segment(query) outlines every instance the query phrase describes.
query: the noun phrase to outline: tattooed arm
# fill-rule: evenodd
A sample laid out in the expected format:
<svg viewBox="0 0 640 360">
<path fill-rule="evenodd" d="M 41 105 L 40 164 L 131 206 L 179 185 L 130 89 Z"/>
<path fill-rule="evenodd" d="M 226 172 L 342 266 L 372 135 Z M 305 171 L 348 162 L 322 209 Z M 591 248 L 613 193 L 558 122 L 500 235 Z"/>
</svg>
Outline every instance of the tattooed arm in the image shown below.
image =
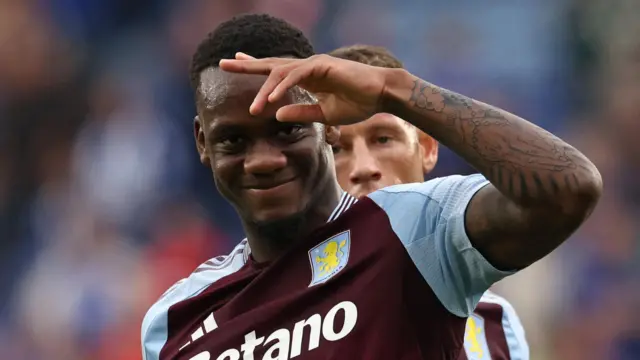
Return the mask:
<svg viewBox="0 0 640 360">
<path fill-rule="evenodd" d="M 491 183 L 476 194 L 467 208 L 465 222 L 468 235 L 474 246 L 495 266 L 504 270 L 523 268 L 548 254 L 570 236 L 591 213 L 602 191 L 602 180 L 596 167 L 580 152 L 554 135 L 531 123 L 505 111 L 433 85 L 402 70 L 393 70 L 384 93 L 383 109 L 405 119 L 430 135 L 462 157 L 487 178 Z"/>
<path fill-rule="evenodd" d="M 276 115 L 279 121 L 300 122 L 318 121 L 332 125 L 347 125 L 360 121 L 377 112 L 391 113 L 410 122 L 456 152 L 485 176 L 492 183 L 478 191 L 466 208 L 465 223 L 467 234 L 476 249 L 497 268 L 512 270 L 524 267 L 543 257 L 563 242 L 590 214 L 599 198 L 602 190 L 602 181 L 597 169 L 584 155 L 552 134 L 510 113 L 430 84 L 401 69 L 378 68 L 324 55 L 318 55 L 305 59 L 270 58 L 251 60 L 222 60 L 219 65 L 224 71 L 269 75 L 250 108 L 252 114 L 260 113 L 267 103 L 281 99 L 295 84 L 316 95 L 317 104 L 296 104 L 280 108 Z"/>
</svg>

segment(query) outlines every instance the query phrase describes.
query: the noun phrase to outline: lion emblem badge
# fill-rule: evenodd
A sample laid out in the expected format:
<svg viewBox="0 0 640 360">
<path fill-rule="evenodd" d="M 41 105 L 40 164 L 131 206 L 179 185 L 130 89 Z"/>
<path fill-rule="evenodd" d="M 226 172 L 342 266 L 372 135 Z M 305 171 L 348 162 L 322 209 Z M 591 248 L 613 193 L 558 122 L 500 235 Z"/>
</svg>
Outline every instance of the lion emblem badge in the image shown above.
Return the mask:
<svg viewBox="0 0 640 360">
<path fill-rule="evenodd" d="M 344 268 L 348 262 L 350 246 L 350 231 L 345 231 L 330 238 L 320 243 L 309 251 L 309 257 L 312 273 L 312 278 L 309 287 L 326 282 Z"/>
</svg>

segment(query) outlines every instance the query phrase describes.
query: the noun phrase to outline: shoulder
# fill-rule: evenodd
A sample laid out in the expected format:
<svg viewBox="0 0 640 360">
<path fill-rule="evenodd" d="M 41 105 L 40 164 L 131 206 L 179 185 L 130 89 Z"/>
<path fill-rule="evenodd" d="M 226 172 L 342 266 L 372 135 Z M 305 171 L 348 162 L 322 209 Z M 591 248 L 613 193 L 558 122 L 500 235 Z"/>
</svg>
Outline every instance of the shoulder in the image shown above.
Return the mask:
<svg viewBox="0 0 640 360">
<path fill-rule="evenodd" d="M 443 229 L 449 225 L 453 230 L 457 222 L 462 222 L 467 205 L 476 191 L 488 183 L 481 174 L 467 176 L 456 175 L 432 179 L 426 182 L 395 185 L 378 190 L 368 195 L 371 200 L 385 212 L 390 221 L 392 227 L 402 242 L 406 244 L 434 233 L 437 228 Z"/>
<path fill-rule="evenodd" d="M 367 196 L 382 208 L 391 216 L 397 215 L 401 216 L 410 211 L 412 212 L 418 209 L 426 209 L 438 213 L 444 218 L 448 218 L 459 212 L 459 207 L 465 207 L 474 194 L 488 183 L 485 177 L 480 174 L 468 175 L 470 176 L 455 175 L 437 178 L 424 182 L 395 185 L 381 189 Z"/>
<path fill-rule="evenodd" d="M 179 280 L 172 286 L 160 297 L 156 303 L 162 302 L 163 298 L 170 297 L 174 293 L 192 293 L 197 292 L 201 286 L 209 286 L 221 278 L 235 272 L 239 269 L 238 265 L 242 266 L 246 263 L 248 252 L 248 248 L 246 240 L 242 240 L 228 255 L 223 255 L 212 258 L 203 263 L 199 266 L 186 278 Z"/>
<path fill-rule="evenodd" d="M 370 194 L 369 197 L 374 197 L 379 196 L 382 194 L 413 194 L 417 196 L 431 198 L 436 197 L 435 195 L 450 191 L 451 187 L 462 186 L 468 187 L 476 185 L 482 185 L 488 182 L 482 174 L 473 174 L 471 175 L 453 175 L 435 178 L 429 180 L 424 182 L 408 183 L 389 186 L 378 190 Z"/>
<path fill-rule="evenodd" d="M 413 262 L 443 305 L 452 313 L 465 318 L 471 314 L 481 296 L 492 284 L 510 274 L 496 269 L 474 248 L 467 234 L 465 223 L 466 209 L 474 195 L 489 183 L 481 173 L 467 176 L 457 175 L 438 178 L 426 182 L 397 185 L 381 189 L 367 196 L 383 210 L 395 235 L 403 244 Z"/>
<path fill-rule="evenodd" d="M 234 248 L 230 254 L 213 258 L 208 260 L 199 266 L 186 278 L 180 280 L 167 290 L 150 308 L 144 317 L 141 332 L 143 351 L 143 360 L 157 359 L 168 334 L 167 313 L 173 305 L 197 295 L 219 280 L 236 272 L 245 265 L 248 254 L 248 248 L 245 240 Z"/>
</svg>

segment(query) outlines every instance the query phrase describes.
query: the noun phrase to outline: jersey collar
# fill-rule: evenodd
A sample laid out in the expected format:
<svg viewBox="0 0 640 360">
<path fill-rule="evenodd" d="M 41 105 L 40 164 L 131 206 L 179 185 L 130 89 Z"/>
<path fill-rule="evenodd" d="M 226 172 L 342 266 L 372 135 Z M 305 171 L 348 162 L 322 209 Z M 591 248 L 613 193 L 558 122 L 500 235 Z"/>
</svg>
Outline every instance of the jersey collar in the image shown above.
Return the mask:
<svg viewBox="0 0 640 360">
<path fill-rule="evenodd" d="M 345 191 L 342 191 L 342 194 L 337 206 L 335 208 L 329 217 L 326 223 L 332 222 L 349 209 L 353 204 L 357 203 L 357 199 Z M 251 250 L 248 243 L 246 238 L 241 242 L 244 243 L 243 256 L 245 263 L 248 261 L 250 254 Z"/>
<path fill-rule="evenodd" d="M 358 201 L 357 199 L 345 191 L 343 190 L 341 198 L 338 204 L 329 217 L 327 223 L 333 221 L 345 212 L 354 204 Z"/>
</svg>

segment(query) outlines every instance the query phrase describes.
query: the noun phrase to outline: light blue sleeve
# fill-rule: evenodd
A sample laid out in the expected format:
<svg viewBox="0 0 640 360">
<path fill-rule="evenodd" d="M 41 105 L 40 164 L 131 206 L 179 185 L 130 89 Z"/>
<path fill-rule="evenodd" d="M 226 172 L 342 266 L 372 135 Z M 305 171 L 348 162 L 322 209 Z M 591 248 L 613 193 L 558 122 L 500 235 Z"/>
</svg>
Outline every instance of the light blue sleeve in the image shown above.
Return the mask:
<svg viewBox="0 0 640 360">
<path fill-rule="evenodd" d="M 513 273 L 497 270 L 471 244 L 466 232 L 464 221 L 466 208 L 474 194 L 489 183 L 481 174 L 467 176 L 452 176 L 434 179 L 423 183 L 397 185 L 378 190 L 368 196 L 386 212 L 394 231 L 405 247 L 412 260 L 439 300 L 452 313 L 461 317 L 467 317 L 474 309 L 483 293 L 494 283 Z"/>
<path fill-rule="evenodd" d="M 202 264 L 187 278 L 179 281 L 163 294 L 160 298 L 147 312 L 142 322 L 141 333 L 142 360 L 158 360 L 162 349 L 167 341 L 168 335 L 168 313 L 170 308 L 174 305 L 180 302 L 198 295 L 215 282 L 239 270 L 245 263 L 244 255 L 242 251 L 244 248 L 244 241 L 232 251 L 232 255 L 223 257 L 222 260 L 212 259 L 207 263 Z"/>
</svg>

